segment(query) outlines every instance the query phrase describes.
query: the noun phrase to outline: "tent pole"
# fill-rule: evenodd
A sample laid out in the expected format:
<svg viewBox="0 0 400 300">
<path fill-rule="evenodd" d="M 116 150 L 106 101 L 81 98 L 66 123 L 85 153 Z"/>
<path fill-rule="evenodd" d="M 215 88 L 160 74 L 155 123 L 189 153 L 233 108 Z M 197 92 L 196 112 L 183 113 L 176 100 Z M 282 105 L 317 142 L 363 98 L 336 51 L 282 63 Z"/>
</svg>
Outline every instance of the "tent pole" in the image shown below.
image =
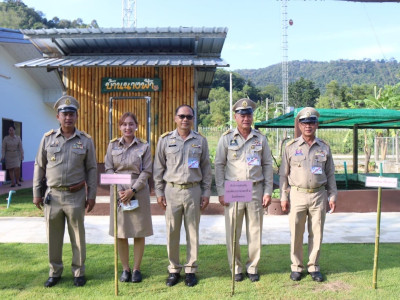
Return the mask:
<svg viewBox="0 0 400 300">
<path fill-rule="evenodd" d="M 356 123 L 353 127 L 353 173 L 356 174 L 358 173 L 358 126 Z"/>
</svg>

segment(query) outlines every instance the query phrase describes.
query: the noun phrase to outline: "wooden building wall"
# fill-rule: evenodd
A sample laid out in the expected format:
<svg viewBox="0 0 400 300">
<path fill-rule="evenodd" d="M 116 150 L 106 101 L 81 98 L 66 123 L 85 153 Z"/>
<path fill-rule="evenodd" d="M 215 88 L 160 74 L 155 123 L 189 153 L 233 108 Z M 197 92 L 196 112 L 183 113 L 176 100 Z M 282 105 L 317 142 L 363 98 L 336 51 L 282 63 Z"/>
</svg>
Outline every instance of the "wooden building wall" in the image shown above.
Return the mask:
<svg viewBox="0 0 400 300">
<path fill-rule="evenodd" d="M 77 128 L 90 134 L 94 140 L 96 150 L 97 162 L 103 163 L 109 141 L 109 97 L 151 96 L 151 130 L 150 141 L 153 156 L 160 135 L 167 131 L 175 130 L 174 113 L 177 106 L 184 104 L 188 104 L 194 107 L 194 67 L 73 67 L 64 69 L 64 76 L 68 94 L 74 97 L 80 102 L 80 107 Z M 125 78 L 160 78 L 162 82 L 162 89 L 158 92 L 121 92 L 101 93 L 101 81 L 102 77 Z M 130 111 L 136 114 L 139 124 L 137 136 L 146 140 L 147 121 L 146 114 L 146 100 L 139 100 L 120 100 L 114 101 L 113 123 L 113 137 L 120 136 L 120 132 L 118 124 L 119 117 L 125 112 Z"/>
</svg>

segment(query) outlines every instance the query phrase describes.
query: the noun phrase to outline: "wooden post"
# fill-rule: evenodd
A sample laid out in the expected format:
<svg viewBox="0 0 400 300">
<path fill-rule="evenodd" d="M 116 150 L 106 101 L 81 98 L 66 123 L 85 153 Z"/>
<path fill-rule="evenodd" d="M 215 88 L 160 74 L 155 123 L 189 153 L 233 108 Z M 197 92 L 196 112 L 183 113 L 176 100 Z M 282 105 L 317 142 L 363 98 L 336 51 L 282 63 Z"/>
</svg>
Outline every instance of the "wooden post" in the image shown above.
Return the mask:
<svg viewBox="0 0 400 300">
<path fill-rule="evenodd" d="M 235 286 L 235 264 L 236 248 L 237 230 L 237 217 L 238 203 L 236 200 L 234 208 L 234 231 L 232 245 L 232 283 L 231 296 L 235 295 L 234 294 Z"/>
<path fill-rule="evenodd" d="M 114 189 L 114 262 L 115 266 L 114 270 L 115 274 L 114 278 L 115 282 L 115 296 L 118 296 L 118 239 L 117 217 L 117 207 L 118 209 L 117 200 L 117 186 L 115 183 L 113 187 Z"/>
<path fill-rule="evenodd" d="M 375 240 L 375 250 L 374 257 L 373 278 L 373 288 L 376 289 L 377 287 L 377 273 L 378 265 L 379 247 L 380 229 L 381 209 L 381 203 L 382 187 L 379 186 L 378 189 L 377 213 L 376 231 Z M 382 163 L 380 163 L 380 177 L 382 177 Z"/>
</svg>

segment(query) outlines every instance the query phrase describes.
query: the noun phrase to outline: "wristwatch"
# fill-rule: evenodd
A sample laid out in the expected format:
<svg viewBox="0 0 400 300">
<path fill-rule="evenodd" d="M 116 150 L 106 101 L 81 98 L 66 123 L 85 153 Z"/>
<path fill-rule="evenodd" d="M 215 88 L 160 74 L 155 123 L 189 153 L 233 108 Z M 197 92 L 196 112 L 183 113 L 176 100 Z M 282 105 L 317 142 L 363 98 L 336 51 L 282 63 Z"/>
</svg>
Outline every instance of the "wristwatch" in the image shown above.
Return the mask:
<svg viewBox="0 0 400 300">
<path fill-rule="evenodd" d="M 133 188 L 131 189 L 133 193 L 136 193 L 136 189 Z"/>
</svg>

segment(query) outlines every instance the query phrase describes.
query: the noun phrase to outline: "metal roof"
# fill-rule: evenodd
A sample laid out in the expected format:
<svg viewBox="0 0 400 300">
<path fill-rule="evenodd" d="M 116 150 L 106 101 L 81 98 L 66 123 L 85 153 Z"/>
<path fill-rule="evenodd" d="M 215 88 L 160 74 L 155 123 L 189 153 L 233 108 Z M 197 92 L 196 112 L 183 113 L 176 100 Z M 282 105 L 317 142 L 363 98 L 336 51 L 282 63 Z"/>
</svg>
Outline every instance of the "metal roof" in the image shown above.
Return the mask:
<svg viewBox="0 0 400 300">
<path fill-rule="evenodd" d="M 41 52 L 28 40 L 24 39 L 23 34 L 18 30 L 4 28 L 0 28 L 0 46 L 4 48 L 7 53 L 16 61 L 31 60 L 36 58 L 37 59 L 42 57 Z M 62 87 L 59 79 L 57 75 L 53 72 L 48 72 L 46 69 L 38 68 L 36 69 L 27 69 L 25 70 L 34 81 L 41 87 L 45 89 L 61 89 Z"/>
<path fill-rule="evenodd" d="M 96 28 L 56 29 L 20 30 L 24 35 L 31 40 L 44 55 L 46 57 L 55 57 L 76 55 L 80 56 L 91 55 L 188 55 L 211 57 L 220 57 L 222 49 L 227 33 L 227 28 L 201 28 L 187 27 L 169 28 Z"/>
<path fill-rule="evenodd" d="M 197 71 L 198 100 L 207 99 L 216 68 L 230 66 L 220 57 L 228 29 L 224 27 L 218 27 L 210 28 L 182 27 L 174 28 L 169 27 L 165 28 L 93 28 L 20 30 L 43 54 L 43 57 L 15 64 L 17 67 L 28 68 L 48 68 L 46 69 L 66 67 L 133 66 L 180 66 L 195 67 Z"/>
<path fill-rule="evenodd" d="M 225 61 L 219 58 L 198 57 L 190 56 L 164 56 L 160 55 L 148 56 L 130 55 L 120 56 L 110 55 L 108 56 L 102 55 L 100 56 L 68 56 L 57 58 L 40 58 L 16 64 L 17 67 L 31 68 L 42 67 L 86 67 L 109 66 L 184 66 L 207 67 L 224 67 L 229 66 Z"/>
</svg>

